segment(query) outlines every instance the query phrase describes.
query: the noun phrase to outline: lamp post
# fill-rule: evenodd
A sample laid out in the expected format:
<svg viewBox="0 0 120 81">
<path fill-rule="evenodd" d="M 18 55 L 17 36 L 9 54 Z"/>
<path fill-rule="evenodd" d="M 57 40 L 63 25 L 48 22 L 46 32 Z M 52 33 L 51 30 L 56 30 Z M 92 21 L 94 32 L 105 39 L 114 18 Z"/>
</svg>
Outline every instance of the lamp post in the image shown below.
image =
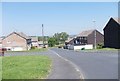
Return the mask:
<svg viewBox="0 0 120 81">
<path fill-rule="evenodd" d="M 44 27 L 42 23 L 42 36 L 43 46 L 44 48 Z"/>
<path fill-rule="evenodd" d="M 93 20 L 94 28 L 95 26 L 94 37 L 94 49 L 96 49 L 96 31 L 95 22 L 97 21 Z"/>
</svg>

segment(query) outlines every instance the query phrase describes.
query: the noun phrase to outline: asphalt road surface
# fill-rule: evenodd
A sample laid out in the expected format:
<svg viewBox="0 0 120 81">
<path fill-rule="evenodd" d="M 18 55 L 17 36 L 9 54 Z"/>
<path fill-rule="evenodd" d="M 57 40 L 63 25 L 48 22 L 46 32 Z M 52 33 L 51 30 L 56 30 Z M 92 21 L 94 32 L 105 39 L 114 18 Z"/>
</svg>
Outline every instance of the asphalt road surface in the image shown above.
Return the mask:
<svg viewBox="0 0 120 81">
<path fill-rule="evenodd" d="M 57 54 L 65 59 L 66 59 L 73 63 L 80 71 L 84 79 L 118 79 L 118 51 L 88 51 L 90 52 L 86 51 L 82 51 L 78 52 L 70 50 L 59 49 L 53 48 L 55 49 L 50 49 L 52 50 L 57 53 Z"/>
</svg>

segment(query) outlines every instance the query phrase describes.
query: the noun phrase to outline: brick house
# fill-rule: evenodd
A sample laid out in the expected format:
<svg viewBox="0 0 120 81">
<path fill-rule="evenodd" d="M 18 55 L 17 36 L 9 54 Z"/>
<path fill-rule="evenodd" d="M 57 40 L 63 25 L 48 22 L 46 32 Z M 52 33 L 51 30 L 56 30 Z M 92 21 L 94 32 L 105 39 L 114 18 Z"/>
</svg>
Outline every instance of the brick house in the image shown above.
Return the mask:
<svg viewBox="0 0 120 81">
<path fill-rule="evenodd" d="M 104 47 L 113 48 L 115 48 L 120 49 L 120 18 L 110 18 L 110 19 L 106 25 L 103 30 L 104 32 Z"/>
<path fill-rule="evenodd" d="M 31 47 L 31 38 L 25 35 L 24 33 L 20 32 L 14 32 L 10 34 L 9 35 L 2 39 L 2 44 L 3 48 L 7 48 L 7 50 L 16 51 L 20 51 L 29 50 Z"/>
<path fill-rule="evenodd" d="M 104 39 L 104 36 L 97 30 L 88 30 L 84 31 L 77 35 L 76 40 L 74 42 L 75 45 L 80 45 L 93 44 L 94 47 L 95 45 L 95 36 L 96 38 L 96 45 L 99 44 L 103 43 Z M 95 35 L 96 33 L 96 37 Z"/>
<path fill-rule="evenodd" d="M 104 42 L 104 37 L 99 31 L 95 30 L 85 30 L 87 31 L 82 31 L 81 33 L 77 35 L 73 38 L 71 38 L 71 39 L 66 41 L 65 44 L 68 44 L 76 46 L 80 46 L 81 44 L 81 46 L 88 45 L 93 45 L 94 48 L 95 44 L 95 40 L 96 41 L 96 45 L 100 44 Z M 96 36 L 96 40 L 95 39 Z M 95 34 L 96 34 L 96 35 L 95 36 Z"/>
</svg>

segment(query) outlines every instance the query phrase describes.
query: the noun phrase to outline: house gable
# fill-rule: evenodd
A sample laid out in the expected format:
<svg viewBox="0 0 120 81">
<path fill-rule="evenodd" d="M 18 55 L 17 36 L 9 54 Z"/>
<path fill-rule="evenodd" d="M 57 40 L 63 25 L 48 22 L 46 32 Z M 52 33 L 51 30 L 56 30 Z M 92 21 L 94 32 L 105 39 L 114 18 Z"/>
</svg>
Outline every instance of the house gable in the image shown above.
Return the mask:
<svg viewBox="0 0 120 81">
<path fill-rule="evenodd" d="M 26 40 L 18 35 L 13 33 L 13 34 L 10 35 L 3 39 L 3 46 L 6 47 L 6 46 L 9 47 L 10 45 L 10 47 L 14 46 L 15 47 L 16 46 L 17 47 L 21 46 L 19 47 L 25 47 L 26 45 Z"/>
<path fill-rule="evenodd" d="M 95 31 L 96 31 L 96 44 L 100 44 L 103 43 L 104 39 L 103 33 L 102 35 L 98 30 L 96 30 L 95 30 L 90 34 L 89 34 L 87 38 L 88 44 L 93 44 L 94 46 L 95 42 Z"/>
</svg>

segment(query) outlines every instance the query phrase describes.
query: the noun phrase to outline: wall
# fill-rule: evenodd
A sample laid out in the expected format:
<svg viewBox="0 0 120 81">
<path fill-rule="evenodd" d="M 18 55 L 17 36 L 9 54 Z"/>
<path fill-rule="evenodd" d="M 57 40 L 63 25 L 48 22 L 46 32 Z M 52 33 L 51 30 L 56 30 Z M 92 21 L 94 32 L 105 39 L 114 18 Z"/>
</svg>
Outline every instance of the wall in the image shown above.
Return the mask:
<svg viewBox="0 0 120 81">
<path fill-rule="evenodd" d="M 93 49 L 93 45 L 91 44 L 87 45 L 83 45 L 75 46 L 73 45 L 69 46 L 69 49 L 72 50 L 81 50 L 82 48 L 89 49 Z"/>
<path fill-rule="evenodd" d="M 104 37 L 100 32 L 96 31 L 96 45 L 99 44 L 104 43 Z M 93 34 L 88 35 L 88 36 L 87 40 L 88 44 L 93 44 L 94 47 L 95 41 L 95 32 L 95 31 L 91 33 Z"/>
</svg>

